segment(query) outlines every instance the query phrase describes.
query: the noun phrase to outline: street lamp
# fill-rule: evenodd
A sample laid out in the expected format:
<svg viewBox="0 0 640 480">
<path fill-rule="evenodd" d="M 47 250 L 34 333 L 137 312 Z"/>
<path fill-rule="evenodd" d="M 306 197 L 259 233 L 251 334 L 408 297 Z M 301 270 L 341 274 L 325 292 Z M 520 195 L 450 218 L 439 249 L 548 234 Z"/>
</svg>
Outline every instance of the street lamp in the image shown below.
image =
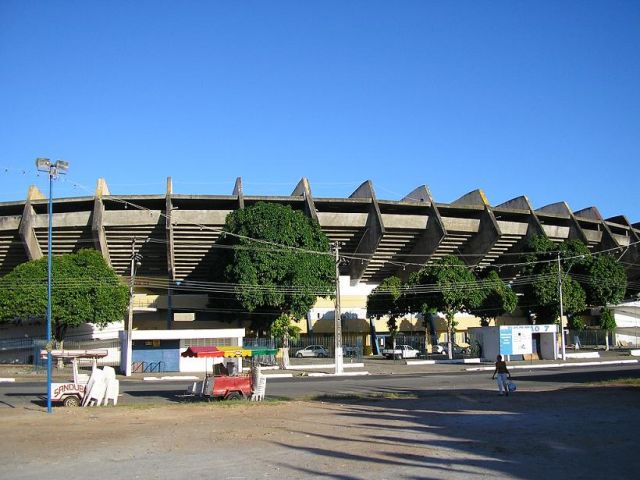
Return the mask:
<svg viewBox="0 0 640 480">
<path fill-rule="evenodd" d="M 130 273 L 129 298 L 127 333 L 127 350 L 125 362 L 125 376 L 131 376 L 132 372 L 132 336 L 133 314 L 133 299 L 135 279 L 137 269 L 141 264 L 142 256 L 136 250 L 136 239 L 134 238 L 132 242 Z"/>
<path fill-rule="evenodd" d="M 51 309 L 52 271 L 52 187 L 53 179 L 62 174 L 66 174 L 69 166 L 68 162 L 60 160 L 53 163 L 47 158 L 36 158 L 36 166 L 38 171 L 48 172 L 49 178 L 48 213 L 48 246 L 47 255 L 48 259 L 47 282 L 47 328 L 46 330 L 47 344 L 46 348 L 47 352 L 47 412 L 52 413 L 51 390 L 51 373 L 52 368 L 51 347 Z"/>
</svg>

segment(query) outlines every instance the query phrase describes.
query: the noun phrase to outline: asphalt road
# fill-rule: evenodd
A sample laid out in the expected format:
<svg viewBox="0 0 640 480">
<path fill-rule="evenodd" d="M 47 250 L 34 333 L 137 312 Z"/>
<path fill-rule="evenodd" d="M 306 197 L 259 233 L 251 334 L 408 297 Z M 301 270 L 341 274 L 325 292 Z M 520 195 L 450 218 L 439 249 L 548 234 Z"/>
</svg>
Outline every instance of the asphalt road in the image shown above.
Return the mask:
<svg viewBox="0 0 640 480">
<path fill-rule="evenodd" d="M 267 386 L 267 398 L 289 400 L 307 399 L 322 396 L 399 394 L 425 396 L 433 393 L 467 389 L 492 391 L 496 390 L 496 384 L 491 378 L 491 372 L 431 373 L 333 377 L 296 377 L 288 379 L 269 379 Z M 620 378 L 640 378 L 640 366 L 606 366 L 554 369 L 518 370 L 513 373 L 513 377 L 520 391 L 540 391 L 574 387 L 587 383 Z M 191 381 L 149 381 L 122 379 L 120 383 L 120 404 L 134 404 L 151 403 L 164 404 L 187 401 L 183 394 Z M 21 408 L 31 405 L 44 406 L 46 397 L 46 383 L 40 381 L 22 381 L 14 383 L 0 383 L 0 408 Z"/>
</svg>

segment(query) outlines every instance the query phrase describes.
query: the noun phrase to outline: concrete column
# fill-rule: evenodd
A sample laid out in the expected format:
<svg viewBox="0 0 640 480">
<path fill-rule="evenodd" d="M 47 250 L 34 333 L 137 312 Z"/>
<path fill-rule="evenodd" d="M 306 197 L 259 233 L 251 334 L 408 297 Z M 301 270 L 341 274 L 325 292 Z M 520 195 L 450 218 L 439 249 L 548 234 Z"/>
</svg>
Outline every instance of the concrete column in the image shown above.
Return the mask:
<svg viewBox="0 0 640 480">
<path fill-rule="evenodd" d="M 238 201 L 238 208 L 243 209 L 244 209 L 244 198 L 242 186 L 242 181 L 241 177 L 237 177 L 236 181 L 235 182 L 234 189 L 232 194 L 237 197 Z"/>
<path fill-rule="evenodd" d="M 305 201 L 305 213 L 316 222 L 318 222 L 318 218 L 310 187 L 307 179 L 303 177 L 292 192 L 291 196 L 302 196 Z"/>
<path fill-rule="evenodd" d="M 96 190 L 94 200 L 94 204 L 91 223 L 92 235 L 95 249 L 101 252 L 102 256 L 109 265 L 111 265 L 111 261 L 109 251 L 108 244 L 104 227 L 104 216 L 105 208 L 102 199 L 104 195 L 110 195 L 108 187 L 104 179 L 100 178 L 97 182 Z"/>
<path fill-rule="evenodd" d="M 430 257 L 437 249 L 446 236 L 447 232 L 437 207 L 427 186 L 422 185 L 411 192 L 402 199 L 403 202 L 422 203 L 429 207 L 429 212 L 427 224 L 423 232 L 417 240 L 410 257 L 401 258 L 401 260 L 409 263 L 426 264 Z M 406 280 L 411 272 L 418 271 L 420 267 L 407 264 L 406 268 L 398 269 L 396 275 Z"/>
<path fill-rule="evenodd" d="M 566 202 L 556 202 L 556 203 L 547 205 L 536 210 L 536 213 L 545 213 L 564 217 L 569 219 L 569 233 L 568 240 L 579 240 L 588 245 L 588 240 L 581 227 L 573 214 L 573 213 Z"/>
<path fill-rule="evenodd" d="M 616 240 L 607 224 L 605 223 L 603 218 L 599 211 L 596 207 L 589 207 L 573 213 L 577 220 L 581 218 L 592 220 L 598 222 L 599 228 L 602 232 L 602 238 L 598 246 L 597 250 L 607 250 L 620 247 L 620 243 Z"/>
<path fill-rule="evenodd" d="M 478 231 L 467 243 L 465 247 L 462 251 L 461 259 L 469 265 L 477 265 L 492 248 L 501 237 L 502 233 L 493 212 L 483 191 L 479 189 L 466 194 L 451 204 L 455 206 L 479 206 L 483 208 Z M 470 257 L 469 254 L 475 254 Z"/>
<path fill-rule="evenodd" d="M 627 272 L 628 281 L 636 281 L 640 280 L 640 271 L 637 267 L 640 262 L 640 244 L 635 242 L 640 242 L 640 222 L 632 225 L 624 215 L 618 215 L 618 216 L 607 218 L 606 222 L 616 223 L 617 224 L 627 228 L 629 236 L 629 244 L 634 244 L 627 248 L 623 246 L 624 250 L 618 256 L 625 264 L 624 266 Z"/>
<path fill-rule="evenodd" d="M 381 240 L 384 235 L 385 231 L 378 202 L 371 182 L 367 180 L 356 189 L 349 198 L 360 198 L 369 199 L 370 203 L 365 231 L 356 249 L 355 254 L 359 260 L 352 260 L 350 263 L 350 279 L 352 283 L 358 282 L 362 277 Z"/>
<path fill-rule="evenodd" d="M 28 192 L 19 228 L 19 234 L 24 247 L 28 260 L 35 260 L 43 257 L 43 253 L 38 242 L 34 229 L 36 214 L 31 203 L 32 200 L 39 200 L 47 198 L 34 186 L 30 186 Z"/>
<path fill-rule="evenodd" d="M 528 247 L 529 241 L 535 236 L 547 236 L 534 210 L 526 196 L 519 196 L 494 207 L 494 210 L 509 210 L 520 211 L 526 216 L 527 222 L 527 233 L 510 249 L 510 253 L 517 253 L 524 252 Z M 504 272 L 503 276 L 507 277 L 516 275 L 519 271 L 519 267 L 501 267 Z M 515 257 L 508 257 L 504 260 L 500 259 L 502 263 L 515 263 Z M 495 265 L 500 267 L 500 263 Z"/>
</svg>

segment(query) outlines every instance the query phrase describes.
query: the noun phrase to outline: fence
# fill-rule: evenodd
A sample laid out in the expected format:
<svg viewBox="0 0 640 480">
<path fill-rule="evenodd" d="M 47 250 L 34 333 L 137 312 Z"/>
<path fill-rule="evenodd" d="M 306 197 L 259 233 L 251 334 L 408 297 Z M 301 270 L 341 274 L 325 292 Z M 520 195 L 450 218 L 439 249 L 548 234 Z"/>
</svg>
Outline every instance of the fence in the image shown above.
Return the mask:
<svg viewBox="0 0 640 480">
<path fill-rule="evenodd" d="M 334 349 L 335 349 L 335 335 L 307 335 L 307 336 L 289 340 L 289 355 L 292 357 L 296 356 L 296 352 L 312 345 L 321 345 L 329 352 L 329 356 L 335 357 Z M 363 334 L 345 334 L 342 336 L 343 356 L 355 360 L 361 360 L 363 356 Z"/>
<path fill-rule="evenodd" d="M 605 347 L 608 334 L 609 345 L 611 349 L 624 348 L 640 348 L 640 330 L 636 327 L 620 327 L 611 332 L 607 332 L 603 330 L 599 329 L 570 330 L 566 338 L 567 344 L 570 348 L 577 346 L 581 348 L 592 348 L 596 349 Z"/>
<path fill-rule="evenodd" d="M 161 373 L 165 371 L 165 362 L 161 361 L 153 362 L 147 362 L 141 361 L 143 362 L 132 362 L 132 373 Z"/>
<path fill-rule="evenodd" d="M 275 340 L 270 338 L 245 337 L 243 340 L 243 346 L 249 348 L 256 347 L 260 347 L 273 349 L 277 348 Z M 254 360 L 258 362 L 261 366 L 269 366 L 277 364 L 276 357 L 275 355 L 258 355 Z"/>
</svg>

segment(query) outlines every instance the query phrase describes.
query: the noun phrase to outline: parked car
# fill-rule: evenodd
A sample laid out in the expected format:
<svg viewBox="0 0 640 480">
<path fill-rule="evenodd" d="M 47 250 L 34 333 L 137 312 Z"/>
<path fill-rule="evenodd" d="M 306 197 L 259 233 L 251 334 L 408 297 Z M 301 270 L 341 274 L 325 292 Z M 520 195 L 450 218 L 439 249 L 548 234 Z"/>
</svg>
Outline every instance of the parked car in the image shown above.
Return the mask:
<svg viewBox="0 0 640 480">
<path fill-rule="evenodd" d="M 409 345 L 397 345 L 395 349 L 391 348 L 385 349 L 381 352 L 383 356 L 389 359 L 395 359 L 418 358 L 420 354 L 418 350 L 414 348 Z"/>
<path fill-rule="evenodd" d="M 452 354 L 459 354 L 466 355 L 469 351 L 469 347 L 465 347 L 458 345 L 454 343 L 452 346 Z M 448 342 L 442 342 L 433 348 L 435 353 L 441 353 L 446 354 L 448 351 Z"/>
<path fill-rule="evenodd" d="M 348 357 L 354 357 L 358 356 L 359 352 L 359 348 L 351 345 L 343 345 L 343 356 Z"/>
<path fill-rule="evenodd" d="M 311 345 L 296 351 L 295 357 L 299 358 L 306 357 L 314 357 L 325 358 L 329 357 L 329 351 L 322 345 Z"/>
</svg>

